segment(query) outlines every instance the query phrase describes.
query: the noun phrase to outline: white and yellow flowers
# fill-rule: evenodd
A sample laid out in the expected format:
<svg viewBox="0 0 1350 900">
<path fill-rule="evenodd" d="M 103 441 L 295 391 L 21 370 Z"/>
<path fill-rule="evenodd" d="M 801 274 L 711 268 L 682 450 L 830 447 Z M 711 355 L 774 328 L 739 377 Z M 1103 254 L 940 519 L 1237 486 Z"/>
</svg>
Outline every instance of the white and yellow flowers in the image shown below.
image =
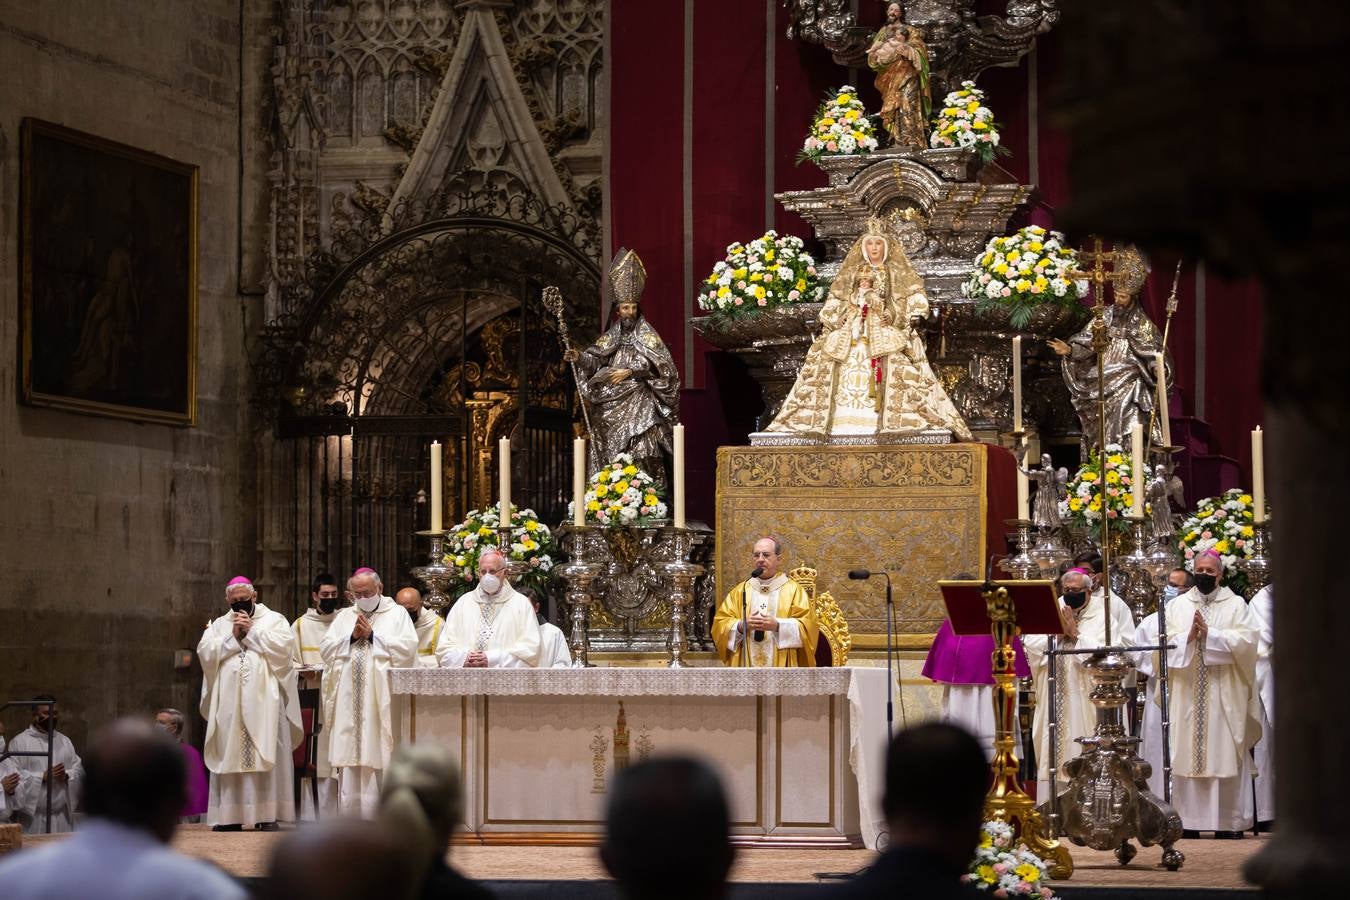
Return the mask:
<svg viewBox="0 0 1350 900">
<path fill-rule="evenodd" d="M 853 86 L 845 85 L 828 93 L 817 112 L 811 131 L 804 141 L 798 162 L 806 159 L 815 160 L 826 155 L 845 155 L 870 152 L 878 148 L 875 123 L 868 115 Z"/>
<path fill-rule="evenodd" d="M 586 521 L 609 527 L 640 526 L 667 517 L 667 506 L 658 494 L 652 476 L 636 466 L 634 459 L 630 454 L 620 454 L 590 478 L 590 488 L 584 496 Z"/>
<path fill-rule="evenodd" d="M 814 259 L 804 250 L 803 240 L 794 236 L 781 236 L 771 229 L 761 237 L 744 244 L 738 242 L 728 246 L 725 259 L 716 263 L 711 274 L 705 279 L 698 297 L 699 308 L 717 315 L 732 318 L 786 304 L 823 301 L 826 288 L 818 281 Z"/>
<path fill-rule="evenodd" d="M 1224 567 L 1222 584 L 1247 598 L 1249 586 L 1245 572 L 1238 568 L 1237 563 L 1251 557 L 1254 550 L 1252 539 L 1254 535 L 1254 506 L 1251 494 L 1240 488 L 1232 488 L 1222 495 L 1201 500 L 1193 514 L 1184 521 L 1178 534 L 1178 548 L 1183 557 L 1185 569 L 1193 571 L 1195 557 L 1204 550 L 1211 550 L 1221 556 Z"/>
<path fill-rule="evenodd" d="M 996 154 L 1009 152 L 1000 146 L 1000 135 L 991 109 L 984 105 L 984 93 L 970 80 L 962 82 L 960 89 L 947 94 L 939 111 L 934 117 L 934 129 L 930 136 L 930 147 L 935 148 L 973 148 L 977 156 L 985 162 L 992 161 Z"/>
<path fill-rule="evenodd" d="M 554 565 L 552 533 L 532 509 L 519 509 L 513 504 L 508 548 L 506 554 L 509 559 L 526 563 L 529 568 L 524 576 L 516 580 L 517 585 L 544 586 Z M 478 559 L 484 549 L 499 547 L 499 509 L 495 504 L 485 509 L 471 511 L 464 521 L 452 527 L 447 534 L 445 564 L 456 569 L 460 579 L 468 584 L 476 581 Z"/>
<path fill-rule="evenodd" d="M 973 260 L 973 271 L 961 290 L 963 295 L 978 301 L 977 309 L 981 311 L 994 306 L 1011 307 L 1010 324 L 1017 329 L 1026 328 L 1034 307 L 1047 303 L 1070 307 L 1088 292 L 1088 282 L 1079 275 L 1076 251 L 1065 245 L 1063 234 L 1032 225 L 1019 229 L 1015 234 L 990 239 L 984 252 Z"/>
</svg>

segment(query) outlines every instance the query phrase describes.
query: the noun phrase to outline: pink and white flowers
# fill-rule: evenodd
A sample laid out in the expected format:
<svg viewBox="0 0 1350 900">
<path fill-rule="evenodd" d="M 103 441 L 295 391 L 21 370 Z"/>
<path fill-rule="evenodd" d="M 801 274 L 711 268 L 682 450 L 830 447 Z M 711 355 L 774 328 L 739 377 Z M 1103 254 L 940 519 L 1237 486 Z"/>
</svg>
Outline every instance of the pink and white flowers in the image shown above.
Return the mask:
<svg viewBox="0 0 1350 900">
<path fill-rule="evenodd" d="M 752 313 L 781 305 L 802 302 L 819 302 L 824 299 L 825 289 L 817 277 L 814 259 L 803 248 L 804 242 L 796 236 L 781 236 L 771 229 L 761 237 L 744 244 L 738 242 L 727 246 L 725 259 L 716 263 L 711 274 L 706 278 L 698 296 L 699 309 L 728 317 Z"/>
</svg>

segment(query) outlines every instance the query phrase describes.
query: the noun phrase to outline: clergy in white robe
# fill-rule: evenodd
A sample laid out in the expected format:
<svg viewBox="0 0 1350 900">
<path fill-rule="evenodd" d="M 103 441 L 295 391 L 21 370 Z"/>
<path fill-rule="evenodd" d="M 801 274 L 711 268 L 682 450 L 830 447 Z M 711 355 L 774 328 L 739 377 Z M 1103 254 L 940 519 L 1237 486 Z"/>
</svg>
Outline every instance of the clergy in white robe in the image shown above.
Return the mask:
<svg viewBox="0 0 1350 900">
<path fill-rule="evenodd" d="M 752 564 L 759 573 L 731 589 L 720 603 L 714 615 L 712 634 L 718 654 L 724 664 L 733 667 L 810 667 L 815 665 L 818 627 L 804 588 L 782 572 L 782 545 L 774 538 L 766 536 L 756 541 L 752 549 Z"/>
<path fill-rule="evenodd" d="M 315 820 L 314 795 L 318 797 L 318 817 L 328 819 L 338 815 L 338 784 L 329 762 L 330 730 L 323 726 L 323 695 L 336 682 L 323 680 L 323 662 L 320 645 L 335 617 L 342 600 L 336 577 L 322 572 L 312 583 L 311 607 L 291 624 L 296 636 L 297 666 L 301 688 L 321 690 L 319 706 L 313 713 L 313 727 L 319 729 L 315 740 L 315 762 L 317 774 L 317 786 L 311 786 L 309 778 L 303 778 L 301 783 L 299 816 L 301 820 Z"/>
<path fill-rule="evenodd" d="M 20 777 L 19 770 L 11 758 L 0 758 L 0 820 L 0 824 L 11 823 Z M 6 752 L 6 740 L 0 732 L 0 757 Z M 4 726 L 0 724 L 0 730 Z"/>
<path fill-rule="evenodd" d="M 348 581 L 349 596 L 354 605 L 339 611 L 320 645 L 325 667 L 325 683 L 332 678 L 334 686 L 325 698 L 324 719 L 330 732 L 329 761 L 337 773 L 341 814 L 371 818 L 379 807 L 380 779 L 394 748 L 389 669 L 414 667 L 417 657 L 417 633 L 406 611 L 383 593 L 380 575 L 363 566 Z"/>
<path fill-rule="evenodd" d="M 1274 611 L 1274 585 L 1267 585 L 1250 600 L 1249 608 L 1261 625 L 1256 666 L 1256 685 L 1261 704 L 1261 738 L 1254 747 L 1254 760 L 1256 771 L 1256 818 L 1259 823 L 1273 823 L 1275 816 L 1274 793 L 1274 681 L 1272 668 Z"/>
<path fill-rule="evenodd" d="M 534 589 L 526 587 L 517 590 L 530 601 L 540 628 L 541 648 L 537 668 L 567 668 L 572 666 L 572 658 L 567 638 L 560 628 L 547 621 L 541 610 L 539 595 Z"/>
<path fill-rule="evenodd" d="M 304 739 L 295 678 L 295 637 L 285 617 L 258 602 L 252 583 L 240 576 L 228 583 L 225 594 L 230 610 L 209 624 L 196 649 L 204 673 L 200 711 L 207 724 L 202 756 L 210 775 L 207 823 L 219 830 L 238 830 L 248 825 L 271 831 L 278 821 L 294 821 L 292 750 Z"/>
<path fill-rule="evenodd" d="M 513 589 L 506 578 L 506 559 L 494 548 L 481 552 L 478 564 L 479 583 L 475 588 L 459 597 L 449 611 L 437 645 L 437 656 L 440 667 L 491 668 L 524 668 L 538 666 L 541 650 L 541 634 L 536 615 L 528 598 Z"/>
<path fill-rule="evenodd" d="M 50 833 L 60 833 L 74 831 L 74 814 L 77 807 L 83 772 L 81 760 L 68 737 L 56 730 L 57 716 L 51 705 L 33 706 L 33 723 L 9 742 L 8 749 L 12 752 L 41 752 L 42 756 L 14 756 L 9 759 L 19 777 L 14 794 L 8 798 L 13 822 L 20 824 L 25 834 L 48 834 L 47 783 L 51 780 L 52 792 Z M 50 742 L 52 761 L 49 771 L 46 753 Z M 50 695 L 34 698 L 54 702 Z"/>
<path fill-rule="evenodd" d="M 1150 791 L 1160 798 L 1164 798 L 1164 762 L 1162 748 L 1162 724 L 1159 674 L 1155 668 L 1156 655 L 1155 651 L 1142 651 L 1137 654 L 1137 670 L 1140 688 L 1139 701 L 1144 709 L 1140 729 L 1141 741 L 1138 752 L 1139 756 L 1150 763 L 1151 772 L 1147 780 Z M 1169 575 L 1161 600 L 1163 608 L 1173 599 L 1193 587 L 1193 579 L 1188 570 L 1175 568 Z M 1156 646 L 1159 642 L 1159 623 L 1157 612 L 1145 616 L 1136 629 L 1135 646 Z M 1176 643 L 1176 635 L 1168 634 L 1168 643 Z"/>
<path fill-rule="evenodd" d="M 399 590 L 394 597 L 396 603 L 406 611 L 416 630 L 418 640 L 417 667 L 437 668 L 436 648 L 439 637 L 444 625 L 444 620 L 433 611 L 424 605 L 421 593 L 414 588 L 408 587 Z"/>
<path fill-rule="evenodd" d="M 1058 710 L 1057 763 L 1061 768 L 1066 760 L 1080 755 L 1082 747 L 1074 739 L 1095 734 L 1096 712 L 1089 699 L 1092 683 L 1084 663 L 1088 659 L 1083 653 L 1056 656 L 1056 692 L 1051 697 L 1049 681 L 1048 635 L 1023 635 L 1023 647 L 1032 672 L 1037 701 L 1033 718 L 1033 739 L 1038 769 L 1038 799 L 1050 796 L 1050 706 L 1053 702 Z M 1106 646 L 1106 623 L 1109 614 L 1111 625 L 1111 646 L 1133 646 L 1136 626 L 1129 608 L 1113 591 L 1109 595 L 1109 607 L 1102 588 L 1092 589 L 1092 573 L 1084 568 L 1073 568 L 1062 575 L 1060 604 L 1065 633 L 1057 638 L 1058 649 L 1088 649 Z M 1058 783 L 1060 794 L 1069 788 L 1061 769 Z"/>
<path fill-rule="evenodd" d="M 1250 750 L 1260 736 L 1260 700 L 1255 687 L 1260 622 L 1241 597 L 1219 584 L 1223 565 L 1217 554 L 1204 550 L 1194 558 L 1195 587 L 1167 604 L 1166 625 L 1176 647 L 1169 654 L 1171 749 L 1173 772 L 1173 802 L 1187 831 L 1238 832 L 1252 825 L 1254 815 Z"/>
</svg>

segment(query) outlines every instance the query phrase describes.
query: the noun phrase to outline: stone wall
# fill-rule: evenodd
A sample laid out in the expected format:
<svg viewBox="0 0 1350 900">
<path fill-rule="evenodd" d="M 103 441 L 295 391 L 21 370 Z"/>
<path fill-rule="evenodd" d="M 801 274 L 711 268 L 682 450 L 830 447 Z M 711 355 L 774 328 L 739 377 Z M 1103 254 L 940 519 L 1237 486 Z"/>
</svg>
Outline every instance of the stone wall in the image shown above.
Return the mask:
<svg viewBox="0 0 1350 900">
<path fill-rule="evenodd" d="M 268 0 L 64 0 L 58 3 L 0 0 L 0 58 L 5 86 L 0 96 L 0 540 L 0 701 L 50 690 L 64 705 L 62 727 L 82 750 L 89 731 L 116 714 L 149 711 L 164 705 L 195 709 L 200 671 L 174 672 L 172 650 L 194 647 L 208 616 L 219 613 L 223 580 L 253 563 L 255 473 L 248 424 L 249 373 L 244 338 L 256 300 L 238 295 L 240 16 L 256 17 Z M 34 116 L 200 166 L 197 427 L 182 429 L 23 407 L 18 403 L 18 225 L 20 122 Z M 21 728 L 27 713 L 10 710 L 2 715 L 11 735 Z"/>
</svg>

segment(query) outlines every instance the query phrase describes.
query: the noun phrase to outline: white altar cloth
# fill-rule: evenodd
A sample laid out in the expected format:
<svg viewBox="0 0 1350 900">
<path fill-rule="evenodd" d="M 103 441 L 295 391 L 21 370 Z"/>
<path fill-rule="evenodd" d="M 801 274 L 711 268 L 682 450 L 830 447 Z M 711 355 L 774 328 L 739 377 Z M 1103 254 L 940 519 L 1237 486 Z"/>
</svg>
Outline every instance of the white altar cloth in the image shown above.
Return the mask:
<svg viewBox="0 0 1350 900">
<path fill-rule="evenodd" d="M 693 753 L 714 763 L 728 790 L 736 839 L 750 843 L 807 846 L 863 844 L 874 849 L 885 829 L 880 800 L 884 784 L 886 671 L 878 668 L 782 669 L 687 668 L 679 670 L 611 667 L 582 669 L 395 669 L 390 672 L 396 710 L 398 741 L 436 740 L 458 749 L 465 780 L 465 828 L 483 840 L 528 843 L 532 834 L 541 842 L 598 835 L 602 831 L 606 781 L 613 772 L 652 753 Z"/>
</svg>

